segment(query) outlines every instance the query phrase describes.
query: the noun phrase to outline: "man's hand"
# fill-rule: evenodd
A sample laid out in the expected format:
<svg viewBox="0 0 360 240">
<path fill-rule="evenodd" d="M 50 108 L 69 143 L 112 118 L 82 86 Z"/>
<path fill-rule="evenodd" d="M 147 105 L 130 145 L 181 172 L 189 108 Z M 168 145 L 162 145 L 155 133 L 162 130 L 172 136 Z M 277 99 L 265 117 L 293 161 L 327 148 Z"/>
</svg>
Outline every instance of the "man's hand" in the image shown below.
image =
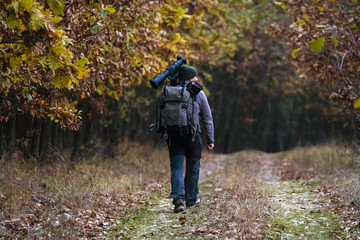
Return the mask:
<svg viewBox="0 0 360 240">
<path fill-rule="evenodd" d="M 211 143 L 207 145 L 208 150 L 212 150 L 214 147 L 214 143 Z"/>
</svg>

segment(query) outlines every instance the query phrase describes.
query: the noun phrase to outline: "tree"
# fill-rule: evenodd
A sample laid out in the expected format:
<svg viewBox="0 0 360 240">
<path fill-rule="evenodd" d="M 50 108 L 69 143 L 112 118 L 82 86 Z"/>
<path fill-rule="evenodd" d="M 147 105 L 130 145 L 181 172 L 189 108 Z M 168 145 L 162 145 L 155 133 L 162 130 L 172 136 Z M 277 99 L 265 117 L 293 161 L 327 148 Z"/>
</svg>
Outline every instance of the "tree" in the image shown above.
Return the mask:
<svg viewBox="0 0 360 240">
<path fill-rule="evenodd" d="M 288 15 L 281 12 L 276 12 L 276 8 L 272 2 L 264 0 L 265 1 L 254 1 L 246 6 L 252 11 L 244 11 L 247 23 L 243 28 L 238 28 L 237 42 L 234 54 L 224 54 L 212 64 L 211 58 L 203 57 L 209 61 L 201 61 L 202 57 L 195 62 L 200 74 L 200 79 L 206 87 L 206 91 L 210 96 L 209 100 L 213 113 L 215 124 L 216 150 L 222 152 L 231 152 L 249 148 L 254 148 L 269 151 L 281 151 L 302 144 L 314 143 L 337 136 L 342 137 L 346 135 L 341 121 L 348 121 L 338 115 L 334 108 L 328 104 L 324 95 L 326 87 L 318 82 L 314 83 L 310 80 L 298 79 L 293 63 L 282 57 L 290 49 L 286 44 L 271 36 L 266 30 L 269 23 L 275 20 L 287 19 Z M 131 102 L 133 107 L 130 113 L 131 117 L 126 125 L 127 132 L 125 136 L 133 139 L 146 138 L 146 130 L 153 114 L 149 114 L 149 102 L 155 98 L 153 89 L 147 92 L 143 89 L 137 88 L 132 100 L 123 102 Z M 139 102 L 138 97 L 141 93 L 148 101 Z M 214 42 L 209 41 L 210 49 Z M 155 136 L 149 136 L 152 140 Z"/>
<path fill-rule="evenodd" d="M 274 3 L 283 9 L 292 14 L 293 18 L 290 24 L 286 26 L 272 25 L 271 29 L 276 36 L 285 41 L 293 48 L 291 55 L 296 61 L 299 75 L 304 77 L 312 77 L 328 87 L 328 94 L 331 94 L 331 98 L 343 108 L 356 113 L 358 119 L 360 119 L 360 113 L 359 109 L 360 105 L 360 74 L 360 7 L 357 1 L 352 0 L 340 1 L 333 0 L 327 1 L 282 0 L 284 1 Z"/>
<path fill-rule="evenodd" d="M 246 24 L 246 15 L 234 15 L 235 11 L 240 10 L 245 11 L 246 2 L 228 1 L 224 2 L 210 1 L 143 1 L 103 1 L 26 0 L 1 1 L 0 22 L 0 64 L 2 81 L 0 87 L 1 116 L 0 121 L 7 121 L 16 111 L 30 114 L 34 117 L 42 118 L 47 117 L 56 122 L 60 122 L 61 126 L 77 130 L 81 122 L 81 112 L 78 108 L 78 102 L 95 93 L 117 99 L 123 94 L 125 88 L 138 85 L 166 67 L 177 54 L 190 55 L 195 60 L 207 54 L 205 59 L 214 62 L 225 53 L 233 54 L 241 25 Z"/>
<path fill-rule="evenodd" d="M 5 134 L 7 139 L 0 138 L 0 153 L 3 145 L 10 138 L 9 145 L 14 145 L 14 140 L 20 137 L 28 139 L 35 149 L 46 150 L 47 137 L 51 135 L 55 139 L 58 123 L 63 128 L 78 130 L 84 117 L 89 120 L 94 112 L 103 113 L 120 108 L 124 114 L 126 106 L 120 106 L 113 102 L 132 94 L 132 88 L 141 84 L 150 86 L 147 81 L 166 68 L 179 53 L 195 62 L 206 62 L 215 66 L 224 56 L 232 56 L 237 47 L 241 42 L 237 40 L 244 35 L 243 30 L 249 27 L 249 19 L 248 14 L 251 10 L 247 1 L 219 1 L 181 0 L 151 1 L 139 0 L 135 1 L 93 0 L 85 1 L 69 0 L 6 0 L 0 2 L 0 69 L 1 74 L 0 93 L 0 123 L 1 135 L 8 128 Z M 18 131 L 17 125 L 29 115 L 34 121 L 22 130 L 32 132 L 32 137 Z M 81 143 L 81 134 L 75 138 L 76 145 Z M 107 120 L 106 126 L 113 124 Z"/>
</svg>

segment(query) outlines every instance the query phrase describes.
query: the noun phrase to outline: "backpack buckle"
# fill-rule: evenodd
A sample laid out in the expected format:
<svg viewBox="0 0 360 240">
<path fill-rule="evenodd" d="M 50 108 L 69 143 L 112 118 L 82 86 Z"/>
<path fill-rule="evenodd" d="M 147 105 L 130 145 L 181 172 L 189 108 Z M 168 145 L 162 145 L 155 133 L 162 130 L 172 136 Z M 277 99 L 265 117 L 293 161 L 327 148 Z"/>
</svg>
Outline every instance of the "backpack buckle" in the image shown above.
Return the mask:
<svg viewBox="0 0 360 240">
<path fill-rule="evenodd" d="M 151 132 L 155 130 L 156 126 L 156 123 L 153 123 L 149 125 L 149 131 L 151 131 Z"/>
</svg>

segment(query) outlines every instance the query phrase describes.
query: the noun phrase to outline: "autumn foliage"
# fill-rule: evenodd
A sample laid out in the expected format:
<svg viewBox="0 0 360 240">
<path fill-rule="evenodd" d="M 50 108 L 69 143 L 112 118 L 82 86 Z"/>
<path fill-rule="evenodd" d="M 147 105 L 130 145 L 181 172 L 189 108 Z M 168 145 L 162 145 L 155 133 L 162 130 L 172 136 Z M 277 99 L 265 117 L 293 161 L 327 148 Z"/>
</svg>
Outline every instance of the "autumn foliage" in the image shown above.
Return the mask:
<svg viewBox="0 0 360 240">
<path fill-rule="evenodd" d="M 360 92 L 359 83 L 360 79 L 359 75 L 360 69 L 360 7 L 357 1 L 350 0 L 346 1 L 323 1 L 283 0 L 284 1 L 274 3 L 293 15 L 292 21 L 289 26 L 273 25 L 270 28 L 277 37 L 285 41 L 293 48 L 291 56 L 296 60 L 299 76 L 303 78 L 312 77 L 323 84 L 327 85 L 332 99 L 342 107 L 355 112 L 360 119 L 358 108 L 360 107 Z"/>
<path fill-rule="evenodd" d="M 147 129 L 152 120 L 151 104 L 157 92 L 149 88 L 149 80 L 166 69 L 180 54 L 199 70 L 199 78 L 205 88 L 214 114 L 216 138 L 218 151 L 226 152 L 255 147 L 268 151 L 275 151 L 334 135 L 343 128 L 334 126 L 344 120 L 334 117 L 334 111 L 317 103 L 332 90 L 334 99 L 353 111 L 357 96 L 356 74 L 358 66 L 358 11 L 354 3 L 291 1 L 272 2 L 267 0 L 245 1 L 184 0 L 148 1 L 115 1 L 8 0 L 0 2 L 0 67 L 1 71 L 0 96 L 0 153 L 11 152 L 15 149 L 23 150 L 29 157 L 48 150 L 49 144 L 59 149 L 72 149 L 77 152 L 107 145 L 117 146 L 121 137 L 150 139 Z M 288 43 L 292 49 L 288 55 L 294 62 L 282 59 L 287 47 L 283 42 Z M 272 37 L 267 28 L 274 21 L 279 22 L 279 26 L 273 25 L 270 29 L 277 38 Z M 336 37 L 330 30 L 336 18 Z M 294 64 L 298 71 L 298 75 L 293 70 Z M 315 84 L 308 76 L 316 78 Z M 289 23 L 289 13 L 293 18 Z M 342 73 L 338 71 L 341 65 Z"/>
<path fill-rule="evenodd" d="M 7 0 L 0 3 L 0 55 L 1 81 L 0 90 L 1 114 L 0 121 L 6 121 L 17 112 L 28 113 L 37 118 L 48 117 L 56 122 L 60 122 L 61 126 L 77 130 L 81 123 L 81 113 L 78 108 L 78 102 L 95 94 L 118 99 L 130 87 L 144 83 L 161 70 L 165 69 L 178 53 L 188 56 L 195 60 L 202 58 L 214 62 L 220 57 L 234 52 L 241 24 L 246 23 L 246 15 L 234 15 L 236 11 L 245 10 L 246 3 L 232 1 L 225 3 L 214 1 L 142 1 L 104 1 L 25 0 L 11 1 Z"/>
</svg>

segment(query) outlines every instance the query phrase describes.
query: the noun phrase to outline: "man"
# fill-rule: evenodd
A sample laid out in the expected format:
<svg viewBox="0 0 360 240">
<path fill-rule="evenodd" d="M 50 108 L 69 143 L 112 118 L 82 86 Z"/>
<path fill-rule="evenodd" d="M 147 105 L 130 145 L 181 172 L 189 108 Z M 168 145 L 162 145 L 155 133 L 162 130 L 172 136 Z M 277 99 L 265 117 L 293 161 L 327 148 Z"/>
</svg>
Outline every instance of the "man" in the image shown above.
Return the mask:
<svg viewBox="0 0 360 240">
<path fill-rule="evenodd" d="M 202 197 L 198 197 L 199 190 L 198 187 L 200 164 L 202 145 L 200 131 L 200 127 L 198 127 L 195 134 L 181 136 L 179 135 L 171 136 L 167 139 L 170 158 L 171 174 L 171 193 L 170 195 L 173 199 L 173 203 L 175 206 L 174 212 L 177 213 L 184 211 L 184 204 L 188 208 L 201 205 L 202 201 Z M 211 151 L 214 147 L 214 133 L 213 120 L 209 104 L 206 96 L 204 92 L 200 91 L 195 97 L 193 119 L 195 126 L 200 126 L 200 121 L 203 124 L 207 140 L 207 148 Z M 198 81 L 196 69 L 188 65 L 183 65 L 180 70 L 179 77 L 180 84 L 191 84 Z M 185 182 L 183 176 L 184 160 L 186 156 L 186 167 Z"/>
</svg>

